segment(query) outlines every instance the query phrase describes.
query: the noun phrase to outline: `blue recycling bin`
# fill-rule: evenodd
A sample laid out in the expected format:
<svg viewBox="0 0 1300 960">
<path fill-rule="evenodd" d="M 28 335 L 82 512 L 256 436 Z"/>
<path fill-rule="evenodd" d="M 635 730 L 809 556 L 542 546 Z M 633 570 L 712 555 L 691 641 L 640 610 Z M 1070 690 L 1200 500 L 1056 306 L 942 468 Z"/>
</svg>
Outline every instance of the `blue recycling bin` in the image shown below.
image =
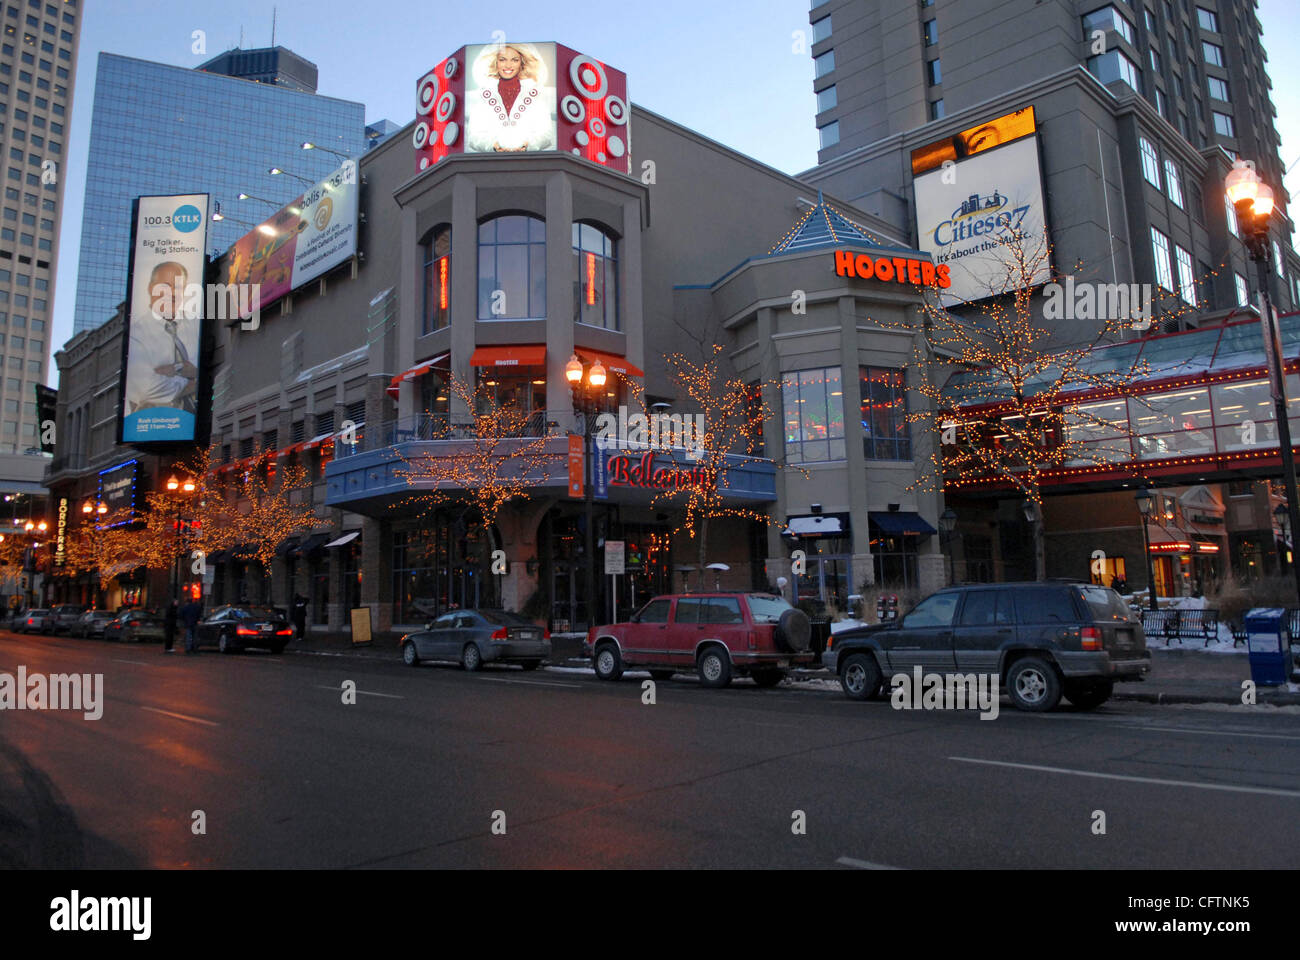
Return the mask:
<svg viewBox="0 0 1300 960">
<path fill-rule="evenodd" d="M 1252 679 L 1259 687 L 1286 684 L 1289 674 L 1291 654 L 1287 625 L 1288 611 L 1282 608 L 1254 608 L 1245 613 L 1244 623 L 1247 635 L 1247 645 Z"/>
</svg>

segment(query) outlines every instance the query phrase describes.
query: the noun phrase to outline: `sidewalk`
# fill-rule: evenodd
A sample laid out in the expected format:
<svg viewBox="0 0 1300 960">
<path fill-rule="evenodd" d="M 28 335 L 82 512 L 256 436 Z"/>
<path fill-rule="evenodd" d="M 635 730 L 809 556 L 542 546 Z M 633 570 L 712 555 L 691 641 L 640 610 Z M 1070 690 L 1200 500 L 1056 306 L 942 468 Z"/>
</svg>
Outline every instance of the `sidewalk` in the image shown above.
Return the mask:
<svg viewBox="0 0 1300 960">
<path fill-rule="evenodd" d="M 1242 704 L 1242 682 L 1250 679 L 1250 667 L 1244 647 L 1235 651 L 1152 647 L 1152 671 L 1144 682 L 1115 684 L 1114 699 L 1166 704 L 1203 703 Z M 397 633 L 377 634 L 370 646 L 352 647 L 350 635 L 314 633 L 306 640 L 294 642 L 288 650 L 306 654 L 362 657 L 397 662 L 400 658 Z M 547 662 L 549 666 L 582 666 L 587 662 L 579 659 L 583 633 L 553 635 L 553 652 Z M 1294 684 L 1289 687 L 1256 687 L 1256 703 L 1278 705 L 1300 705 L 1300 687 Z M 820 668 L 793 671 L 794 686 L 806 689 L 837 689 L 835 678 Z"/>
</svg>

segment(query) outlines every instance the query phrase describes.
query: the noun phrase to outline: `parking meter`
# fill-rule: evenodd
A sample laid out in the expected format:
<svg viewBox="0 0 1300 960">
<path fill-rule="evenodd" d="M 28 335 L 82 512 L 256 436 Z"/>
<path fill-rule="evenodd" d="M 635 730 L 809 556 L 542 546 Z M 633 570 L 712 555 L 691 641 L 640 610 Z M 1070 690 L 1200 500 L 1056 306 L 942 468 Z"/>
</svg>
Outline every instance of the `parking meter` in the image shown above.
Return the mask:
<svg viewBox="0 0 1300 960">
<path fill-rule="evenodd" d="M 1259 686 L 1274 686 L 1286 683 L 1290 672 L 1292 656 L 1287 629 L 1288 611 L 1282 608 L 1253 608 L 1246 613 L 1244 620 L 1252 681 Z"/>
</svg>

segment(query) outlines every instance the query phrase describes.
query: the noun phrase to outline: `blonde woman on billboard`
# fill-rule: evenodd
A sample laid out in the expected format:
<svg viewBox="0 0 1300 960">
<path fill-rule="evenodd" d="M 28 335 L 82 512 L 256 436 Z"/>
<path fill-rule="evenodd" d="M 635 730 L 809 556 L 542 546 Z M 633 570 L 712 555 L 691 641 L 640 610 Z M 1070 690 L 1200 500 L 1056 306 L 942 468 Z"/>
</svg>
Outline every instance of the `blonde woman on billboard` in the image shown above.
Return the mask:
<svg viewBox="0 0 1300 960">
<path fill-rule="evenodd" d="M 473 61 L 472 75 L 466 93 L 467 147 L 470 152 L 521 152 L 553 149 L 555 144 L 555 90 L 552 77 L 553 67 L 532 44 L 487 45 Z"/>
</svg>

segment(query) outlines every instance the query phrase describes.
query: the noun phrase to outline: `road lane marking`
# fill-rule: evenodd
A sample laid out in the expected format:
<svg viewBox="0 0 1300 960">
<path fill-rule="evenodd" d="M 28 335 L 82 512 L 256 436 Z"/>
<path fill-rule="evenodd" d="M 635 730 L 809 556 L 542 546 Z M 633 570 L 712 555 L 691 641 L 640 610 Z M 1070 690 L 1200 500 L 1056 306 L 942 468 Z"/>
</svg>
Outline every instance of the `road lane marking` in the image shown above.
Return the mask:
<svg viewBox="0 0 1300 960">
<path fill-rule="evenodd" d="M 151 666 L 151 664 L 139 661 L 134 661 L 115 658 L 112 658 L 114 662 L 124 663 L 128 664 L 146 666 Z"/>
<path fill-rule="evenodd" d="M 376 696 L 377 697 L 395 699 L 406 699 L 405 696 L 358 690 L 350 691 L 360 695 Z M 339 687 L 316 685 L 317 689 L 327 690 L 335 692 L 344 692 L 344 687 Z"/>
<path fill-rule="evenodd" d="M 1044 715 L 1036 718 L 1061 721 L 1075 720 L 1086 723 L 1106 723 L 1122 729 L 1186 733 L 1194 735 L 1236 736 L 1300 741 L 1300 736 L 1270 733 L 1257 733 L 1245 731 L 1219 731 L 1196 727 L 1182 727 L 1148 724 L 1117 718 L 1096 717 L 1088 718 L 1064 715 Z"/>
<path fill-rule="evenodd" d="M 865 870 L 898 870 L 903 869 L 898 867 L 870 862 L 845 856 L 842 856 L 835 861 L 839 864 Z"/>
<path fill-rule="evenodd" d="M 489 677 L 480 677 L 479 680 L 483 682 L 491 682 L 530 685 L 540 685 L 570 688 L 580 688 L 583 686 L 578 684 L 549 681 L 527 680 L 519 680 L 503 678 Z"/>
<path fill-rule="evenodd" d="M 1015 768 L 1034 771 L 1072 775 L 1082 777 L 1171 786 L 1177 786 L 1231 792 L 1291 797 L 1300 799 L 1300 791 L 1277 788 L 1254 787 L 1123 775 L 993 760 L 961 757 L 947 757 L 950 761 Z"/>
<path fill-rule="evenodd" d="M 148 706 L 142 705 L 141 709 L 177 719 L 200 724 L 212 727 L 219 727 L 219 723 L 196 717 Z"/>
</svg>

